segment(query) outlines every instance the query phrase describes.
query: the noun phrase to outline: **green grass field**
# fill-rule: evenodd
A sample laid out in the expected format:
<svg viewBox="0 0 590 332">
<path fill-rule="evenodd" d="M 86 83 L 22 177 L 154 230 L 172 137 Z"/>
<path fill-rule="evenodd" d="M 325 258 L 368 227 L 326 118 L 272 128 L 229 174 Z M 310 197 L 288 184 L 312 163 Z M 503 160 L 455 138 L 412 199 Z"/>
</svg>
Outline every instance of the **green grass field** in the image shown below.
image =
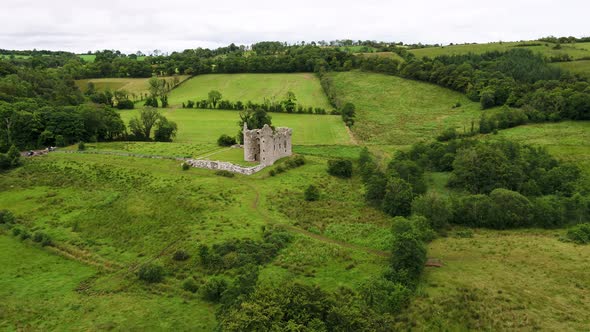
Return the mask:
<svg viewBox="0 0 590 332">
<path fill-rule="evenodd" d="M 526 42 L 499 42 L 483 44 L 472 44 L 458 45 L 439 47 L 431 47 L 409 50 L 418 57 L 434 57 L 442 55 L 458 55 L 472 53 L 479 54 L 491 51 L 507 51 L 514 48 L 526 48 L 548 57 L 553 56 L 558 56 L 566 53 L 576 59 L 590 56 L 590 47 L 586 46 L 590 43 L 566 44 L 562 44 L 560 49 L 552 49 L 556 44 L 534 41 L 528 41 Z M 520 44 L 531 44 L 534 43 L 542 44 L 538 46 L 517 46 Z"/>
<path fill-rule="evenodd" d="M 206 99 L 210 90 L 217 90 L 222 93 L 223 99 L 232 101 L 253 102 L 262 103 L 264 98 L 273 99 L 278 102 L 282 100 L 288 91 L 294 92 L 297 98 L 297 102 L 307 107 L 322 107 L 329 111 L 331 107 L 320 85 L 318 78 L 313 73 L 297 73 L 293 74 L 213 74 L 196 76 L 185 82 L 180 86 L 172 91 L 169 97 L 170 104 L 176 107 L 189 100 L 201 100 Z"/>
<path fill-rule="evenodd" d="M 125 90 L 130 93 L 138 95 L 138 96 L 143 93 L 149 93 L 149 86 L 148 82 L 149 78 L 98 78 L 96 79 L 90 79 L 76 80 L 76 84 L 83 92 L 87 90 L 87 84 L 90 82 L 94 83 L 97 90 L 102 91 L 109 89 L 112 91 L 119 90 Z M 181 83 L 182 82 L 190 77 L 186 75 L 179 75 L 178 77 Z M 171 83 L 172 83 L 174 77 L 160 77 L 161 79 L 165 79 Z"/>
<path fill-rule="evenodd" d="M 585 172 L 590 182 L 590 122 L 586 121 L 564 121 L 557 123 L 531 124 L 500 131 L 497 136 L 493 135 L 488 136 L 488 139 L 505 138 L 528 144 L 546 147 L 551 154 L 562 160 L 572 162 L 580 166 Z"/>
<path fill-rule="evenodd" d="M 334 80 L 335 91 L 347 101 L 354 103 L 357 109 L 357 117 L 356 122 L 352 129 L 356 138 L 365 144 L 379 145 L 405 146 L 424 140 L 431 140 L 448 127 L 454 127 L 461 130 L 465 127 L 469 129 L 473 120 L 477 124 L 481 113 L 479 103 L 471 102 L 465 95 L 434 85 L 381 74 L 353 71 L 349 72 L 332 73 Z M 463 105 L 457 108 L 451 108 L 457 101 Z"/>
<path fill-rule="evenodd" d="M 573 74 L 579 74 L 583 76 L 590 77 L 590 60 L 578 60 L 580 61 L 560 62 L 556 63 L 552 63 L 551 66 L 554 66 L 569 72 Z"/>
<path fill-rule="evenodd" d="M 96 57 L 96 55 L 92 54 L 79 54 L 78 56 L 85 61 L 91 63 L 95 61 Z M 137 61 L 144 61 L 146 57 L 147 56 L 139 56 L 138 58 L 137 56 Z"/>
<path fill-rule="evenodd" d="M 441 259 L 444 266 L 440 268 L 428 268 L 424 277 L 424 282 L 419 292 L 420 296 L 413 302 L 407 313 L 407 320 L 414 322 L 416 330 L 491 330 L 513 330 L 582 331 L 590 327 L 590 318 L 587 314 L 590 310 L 590 262 L 587 258 L 590 253 L 590 246 L 578 246 L 557 240 L 564 232 L 559 230 L 537 230 L 503 231 L 475 230 L 473 238 L 460 238 L 451 232 L 449 237 L 437 239 L 428 248 L 429 256 Z"/>
<path fill-rule="evenodd" d="M 238 131 L 239 111 L 183 109 L 167 109 L 162 113 L 170 120 L 175 121 L 178 125 L 178 135 L 175 143 L 210 144 L 216 144 L 217 138 L 223 134 L 234 136 Z M 293 145 L 342 145 L 351 144 L 343 122 L 339 116 L 325 115 L 270 113 L 273 125 L 280 127 L 288 127 L 293 129 Z M 134 110 L 121 111 L 122 119 L 127 123 L 129 119 L 138 113 Z"/>
</svg>

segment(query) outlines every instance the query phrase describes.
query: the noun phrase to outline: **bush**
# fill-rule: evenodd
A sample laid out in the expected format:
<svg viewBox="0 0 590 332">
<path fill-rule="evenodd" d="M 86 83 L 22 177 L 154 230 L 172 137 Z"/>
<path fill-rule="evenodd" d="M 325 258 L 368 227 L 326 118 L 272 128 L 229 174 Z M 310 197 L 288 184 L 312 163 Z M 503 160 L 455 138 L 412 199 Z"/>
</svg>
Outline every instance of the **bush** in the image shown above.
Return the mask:
<svg viewBox="0 0 590 332">
<path fill-rule="evenodd" d="M 189 259 L 190 257 L 190 256 L 186 251 L 182 250 L 177 250 L 173 255 L 173 259 L 177 261 L 185 261 Z"/>
<path fill-rule="evenodd" d="M 579 224 L 569 229 L 566 234 L 567 238 L 571 241 L 578 244 L 586 244 L 590 243 L 590 223 L 582 223 L 584 224 Z"/>
<path fill-rule="evenodd" d="M 237 143 L 235 138 L 225 134 L 223 134 L 218 138 L 217 142 L 219 146 L 231 146 L 236 144 Z"/>
<path fill-rule="evenodd" d="M 399 312 L 409 304 L 412 291 L 405 286 L 399 283 L 396 283 L 383 278 L 374 278 L 364 283 L 361 287 L 360 293 L 362 298 L 368 306 L 373 308 L 382 313 L 392 313 Z"/>
<path fill-rule="evenodd" d="M 194 279 L 190 278 L 191 279 L 187 279 L 183 282 L 182 287 L 184 290 L 192 293 L 196 293 L 199 289 L 199 285 L 197 283 Z"/>
<path fill-rule="evenodd" d="M 46 234 L 42 232 L 35 232 L 32 238 L 34 242 L 40 243 L 43 246 L 48 246 L 52 244 L 52 241 L 50 237 Z"/>
<path fill-rule="evenodd" d="M 190 169 L 190 164 L 189 164 L 185 162 L 184 162 L 181 164 L 182 170 L 186 170 L 185 171 Z"/>
<path fill-rule="evenodd" d="M 439 141 L 448 141 L 454 139 L 458 137 L 458 134 L 455 128 L 447 128 L 439 135 L 438 135 L 436 139 Z"/>
<path fill-rule="evenodd" d="M 119 109 L 134 109 L 134 105 L 133 101 L 129 100 L 130 99 L 126 99 L 118 102 L 117 107 Z"/>
<path fill-rule="evenodd" d="M 226 177 L 231 178 L 235 176 L 235 174 L 229 171 L 225 170 L 219 170 L 215 172 L 216 175 Z"/>
<path fill-rule="evenodd" d="M 288 168 L 296 168 L 301 166 L 305 164 L 305 158 L 302 156 L 298 155 L 288 159 L 285 163 L 285 166 Z"/>
<path fill-rule="evenodd" d="M 13 214 L 8 210 L 0 210 L 0 224 L 11 224 L 15 222 L 15 218 Z"/>
<path fill-rule="evenodd" d="M 320 196 L 320 192 L 318 188 L 317 187 L 313 185 L 309 185 L 307 189 L 305 190 L 304 195 L 306 201 L 315 201 L 319 200 Z"/>
<path fill-rule="evenodd" d="M 496 189 L 490 193 L 490 198 L 494 207 L 494 213 L 490 216 L 489 225 L 498 229 L 521 227 L 529 226 L 532 219 L 532 205 L 528 199 L 519 193 L 505 189 Z"/>
<path fill-rule="evenodd" d="M 227 289 L 228 285 L 224 278 L 217 277 L 213 277 L 208 280 L 206 284 L 201 287 L 201 292 L 202 298 L 208 301 L 213 302 L 219 302 L 224 291 Z"/>
<path fill-rule="evenodd" d="M 274 177 L 275 175 L 276 177 L 276 172 L 274 169 L 269 171 L 269 175 Z"/>
<path fill-rule="evenodd" d="M 61 147 L 67 146 L 63 136 L 62 135 L 58 135 L 56 136 L 55 137 L 55 142 L 56 146 Z"/>
<path fill-rule="evenodd" d="M 142 265 L 137 274 L 139 279 L 146 282 L 151 283 L 156 283 L 161 282 L 164 278 L 164 268 L 161 266 L 152 264 Z"/>
<path fill-rule="evenodd" d="M 22 230 L 20 233 L 20 239 L 24 241 L 25 240 L 31 238 L 31 234 L 27 231 L 26 230 Z"/>
<path fill-rule="evenodd" d="M 430 192 L 413 200 L 412 205 L 412 214 L 421 215 L 427 218 L 432 228 L 436 230 L 441 230 L 447 227 L 452 215 L 452 208 L 450 202 L 442 196 L 434 192 Z"/>
<path fill-rule="evenodd" d="M 84 151 L 86 149 L 85 144 L 85 143 L 81 141 L 80 143 L 79 141 L 78 147 L 78 151 Z"/>
<path fill-rule="evenodd" d="M 328 173 L 334 176 L 335 176 L 343 178 L 350 178 L 352 175 L 352 162 L 349 160 L 344 160 L 341 159 L 337 160 L 329 160 L 328 163 Z"/>
</svg>

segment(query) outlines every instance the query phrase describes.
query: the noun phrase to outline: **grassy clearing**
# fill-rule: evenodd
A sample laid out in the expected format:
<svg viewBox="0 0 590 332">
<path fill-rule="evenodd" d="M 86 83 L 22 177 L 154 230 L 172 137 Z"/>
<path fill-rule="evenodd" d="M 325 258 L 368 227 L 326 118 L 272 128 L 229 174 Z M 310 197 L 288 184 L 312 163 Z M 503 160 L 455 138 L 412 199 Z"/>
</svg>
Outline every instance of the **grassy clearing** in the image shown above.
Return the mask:
<svg viewBox="0 0 590 332">
<path fill-rule="evenodd" d="M 8 235 L 0 234 L 0 250 L 4 253 L 0 257 L 0 299 L 0 330 L 128 330 L 132 329 L 149 330 L 174 329 L 179 330 L 212 330 L 215 324 L 214 309 L 210 306 L 198 301 L 187 301 L 179 296 L 162 296 L 152 292 L 140 291 L 141 287 L 134 289 L 129 288 L 97 293 L 81 290 L 100 279 L 95 269 L 83 264 L 55 255 L 33 245 L 29 242 L 21 242 Z"/>
<path fill-rule="evenodd" d="M 87 84 L 90 82 L 94 83 L 97 90 L 102 91 L 109 89 L 112 91 L 119 90 L 125 90 L 129 93 L 139 95 L 143 93 L 149 93 L 149 86 L 148 82 L 149 78 L 99 78 L 95 79 L 90 79 L 76 80 L 76 84 L 83 92 L 87 90 Z M 178 77 L 181 83 L 182 82 L 190 77 L 186 75 L 179 75 Z M 165 79 L 172 84 L 173 80 L 173 77 L 160 77 L 160 79 Z"/>
<path fill-rule="evenodd" d="M 216 90 L 221 92 L 224 100 L 262 103 L 265 98 L 274 99 L 278 102 L 283 99 L 288 91 L 294 92 L 297 98 L 297 102 L 305 106 L 320 107 L 330 111 L 331 107 L 320 85 L 318 78 L 313 73 L 296 73 L 292 74 L 215 74 L 195 76 L 172 91 L 169 97 L 170 104 L 178 106 L 189 100 L 200 100 L 207 99 L 209 91 Z"/>
<path fill-rule="evenodd" d="M 458 55 L 472 53 L 479 54 L 492 51 L 507 51 L 514 48 L 526 48 L 538 53 L 540 53 L 547 57 L 556 56 L 567 54 L 577 59 L 590 56 L 590 48 L 586 45 L 590 43 L 568 44 L 561 45 L 561 49 L 552 49 L 556 44 L 543 42 L 532 41 L 528 42 L 499 42 L 483 44 L 474 44 L 458 45 L 438 47 L 431 47 L 409 50 L 418 57 L 434 57 L 444 55 Z M 525 43 L 539 43 L 542 45 L 536 46 L 529 46 L 519 47 L 518 45 Z"/>
<path fill-rule="evenodd" d="M 180 143 L 203 144 L 216 144 L 217 138 L 223 134 L 236 135 L 238 131 L 239 111 L 181 109 L 167 109 L 162 113 L 170 120 L 175 121 L 178 125 L 178 135 L 175 142 Z M 273 126 L 293 128 L 293 136 L 292 140 L 294 145 L 331 145 L 335 144 L 342 145 L 352 144 L 340 116 L 322 115 L 294 114 L 271 113 Z M 121 111 L 122 118 L 127 123 L 138 111 Z"/>
<path fill-rule="evenodd" d="M 473 238 L 459 238 L 453 235 L 436 240 L 429 246 L 429 256 L 441 259 L 444 264 L 442 268 L 431 268 L 427 270 L 421 292 L 422 296 L 412 303 L 407 318 L 416 324 L 417 330 L 551 330 L 555 331 L 584 330 L 590 325 L 590 318 L 587 314 L 590 310 L 590 264 L 587 258 L 590 253 L 590 246 L 580 246 L 559 241 L 558 237 L 563 231 L 530 230 L 524 231 L 499 231 L 475 230 Z"/>
<path fill-rule="evenodd" d="M 481 113 L 479 103 L 471 102 L 465 95 L 430 84 L 404 79 L 399 77 L 380 74 L 353 71 L 349 72 L 333 73 L 336 92 L 346 100 L 355 103 L 357 110 L 357 119 L 353 129 L 356 138 L 366 144 L 377 145 L 385 145 L 406 146 L 422 140 L 431 140 L 446 128 L 455 127 L 461 130 L 465 128 L 469 129 L 473 120 L 476 126 Z M 451 108 L 457 101 L 463 105 L 458 108 Z"/>
<path fill-rule="evenodd" d="M 579 74 L 590 78 L 590 60 L 578 60 L 580 61 L 561 62 L 550 64 L 552 65 L 574 74 Z"/>
<path fill-rule="evenodd" d="M 83 60 L 91 63 L 95 61 L 96 57 L 96 55 L 92 54 L 79 54 L 78 57 L 79 57 Z M 138 58 L 137 56 L 137 61 L 144 61 L 146 58 L 146 56 L 139 56 Z"/>
<path fill-rule="evenodd" d="M 494 135 L 488 136 L 488 139 L 505 138 L 528 144 L 546 147 L 550 153 L 562 160 L 573 162 L 580 166 L 590 178 L 590 122 L 586 121 L 564 121 L 556 123 L 532 124 L 499 131 L 498 136 Z"/>
</svg>

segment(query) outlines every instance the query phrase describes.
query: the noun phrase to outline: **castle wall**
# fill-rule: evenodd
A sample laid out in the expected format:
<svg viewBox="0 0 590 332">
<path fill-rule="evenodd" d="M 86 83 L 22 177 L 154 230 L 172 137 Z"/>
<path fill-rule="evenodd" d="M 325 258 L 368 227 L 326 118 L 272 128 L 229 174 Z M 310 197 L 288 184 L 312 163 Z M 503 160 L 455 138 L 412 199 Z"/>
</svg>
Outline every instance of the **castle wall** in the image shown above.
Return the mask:
<svg viewBox="0 0 590 332">
<path fill-rule="evenodd" d="M 291 143 L 292 129 L 279 127 L 274 132 L 267 124 L 261 129 L 248 130 L 245 124 L 244 129 L 244 157 L 246 161 L 259 161 L 263 165 L 268 166 L 274 164 L 275 161 L 281 158 L 292 155 L 292 147 Z"/>
</svg>

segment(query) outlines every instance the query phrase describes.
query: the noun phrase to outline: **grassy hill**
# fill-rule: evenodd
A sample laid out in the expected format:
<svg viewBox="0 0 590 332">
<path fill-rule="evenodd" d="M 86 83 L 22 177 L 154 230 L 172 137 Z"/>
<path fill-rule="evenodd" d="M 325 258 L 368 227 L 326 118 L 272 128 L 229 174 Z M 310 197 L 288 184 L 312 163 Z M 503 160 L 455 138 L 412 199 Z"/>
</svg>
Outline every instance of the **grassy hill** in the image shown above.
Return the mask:
<svg viewBox="0 0 590 332">
<path fill-rule="evenodd" d="M 540 330 L 564 331 L 585 330 L 590 324 L 590 317 L 586 314 L 590 309 L 588 281 L 590 277 L 590 262 L 586 259 L 590 253 L 590 246 L 577 246 L 559 241 L 560 232 L 543 230 L 498 231 L 483 230 L 474 230 L 473 237 L 463 238 L 452 232 L 449 237 L 437 239 L 428 246 L 429 255 L 439 258 L 445 263 L 443 268 L 427 269 L 420 295 L 412 304 L 407 313 L 407 320 L 414 322 L 416 330 Z"/>
<path fill-rule="evenodd" d="M 118 90 L 125 90 L 130 93 L 134 93 L 138 95 L 142 93 L 149 93 L 149 86 L 148 82 L 149 78 L 98 78 L 96 79 L 88 79 L 76 80 L 76 84 L 83 92 L 87 90 L 87 84 L 90 82 L 94 83 L 96 89 L 103 91 L 109 88 L 111 91 Z M 186 75 L 179 75 L 178 77 L 181 83 L 182 82 L 190 77 Z M 174 77 L 160 77 L 161 79 L 165 79 L 172 83 Z"/>
<path fill-rule="evenodd" d="M 567 54 L 575 59 L 579 59 L 585 57 L 590 57 L 590 48 L 587 43 L 567 44 L 562 44 L 560 49 L 554 49 L 556 44 L 537 41 L 529 41 L 525 42 L 501 42 L 482 44 L 469 44 L 435 47 L 429 47 L 409 50 L 418 57 L 423 57 L 427 56 L 431 58 L 442 55 L 456 55 L 472 53 L 478 54 L 493 51 L 506 51 L 515 48 L 523 47 L 542 54 L 547 57 L 556 56 Z M 539 44 L 541 45 L 527 46 L 534 44 Z"/>
<path fill-rule="evenodd" d="M 552 63 L 551 65 L 574 74 L 579 74 L 590 78 L 590 60 L 579 60 L 577 61 L 564 62 Z"/>
<path fill-rule="evenodd" d="M 346 101 L 354 103 L 357 109 L 357 120 L 352 129 L 356 138 L 366 144 L 402 146 L 410 145 L 419 141 L 432 139 L 447 127 L 455 127 L 459 129 L 470 128 L 472 120 L 476 126 L 481 113 L 479 103 L 474 103 L 462 94 L 435 85 L 404 79 L 399 77 L 380 74 L 353 71 L 349 72 L 331 73 L 336 93 Z M 457 103 L 461 103 L 460 107 L 452 108 Z"/>
<path fill-rule="evenodd" d="M 297 103 L 307 106 L 320 107 L 327 109 L 332 109 L 316 77 L 313 73 L 296 73 L 294 74 L 215 74 L 195 76 L 172 91 L 169 97 L 169 104 L 178 106 L 189 100 L 200 100 L 207 99 L 209 91 L 214 90 L 221 92 L 224 100 L 262 103 L 266 97 L 278 101 L 282 100 L 288 91 L 294 92 L 297 98 Z"/>
</svg>

